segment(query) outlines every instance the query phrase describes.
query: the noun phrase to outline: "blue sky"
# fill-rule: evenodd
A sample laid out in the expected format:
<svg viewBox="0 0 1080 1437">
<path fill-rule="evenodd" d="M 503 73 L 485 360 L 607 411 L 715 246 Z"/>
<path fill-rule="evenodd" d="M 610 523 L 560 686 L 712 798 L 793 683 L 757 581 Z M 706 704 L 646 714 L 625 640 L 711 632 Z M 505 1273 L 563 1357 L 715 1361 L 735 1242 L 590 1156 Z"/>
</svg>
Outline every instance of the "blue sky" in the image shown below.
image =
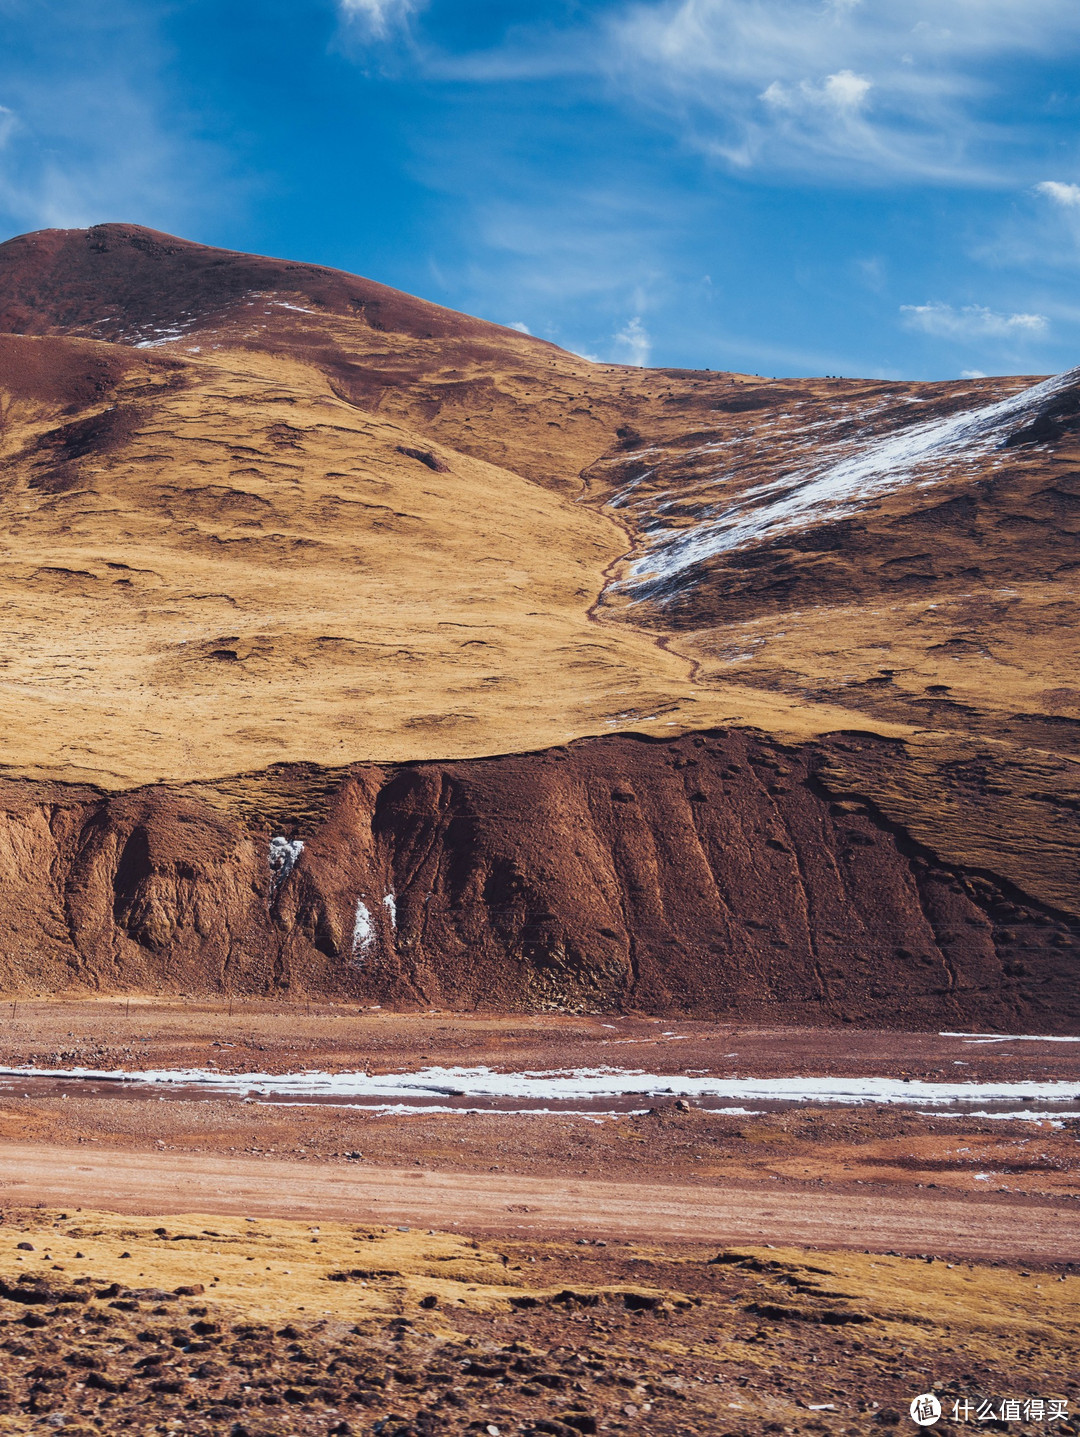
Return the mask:
<svg viewBox="0 0 1080 1437">
<path fill-rule="evenodd" d="M 758 372 L 948 378 L 968 373 L 1043 373 L 1080 363 L 1080 10 L 1072 0 L 415 0 L 0 0 L 0 231 L 4 237 L 30 229 L 128 219 L 213 244 L 336 265 L 607 360 Z"/>
</svg>

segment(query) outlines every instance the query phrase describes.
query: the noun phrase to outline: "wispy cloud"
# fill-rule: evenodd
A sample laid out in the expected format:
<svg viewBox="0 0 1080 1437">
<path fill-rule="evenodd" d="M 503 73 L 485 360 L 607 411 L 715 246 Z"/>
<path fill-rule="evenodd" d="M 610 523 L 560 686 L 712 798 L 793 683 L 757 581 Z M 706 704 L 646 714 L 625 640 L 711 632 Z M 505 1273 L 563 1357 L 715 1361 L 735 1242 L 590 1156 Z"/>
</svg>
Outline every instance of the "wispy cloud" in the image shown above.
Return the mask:
<svg viewBox="0 0 1080 1437">
<path fill-rule="evenodd" d="M 464 7 L 449 0 L 334 0 L 358 33 L 382 37 L 379 63 L 420 83 L 422 96 L 449 95 L 435 122 L 413 124 L 413 170 L 451 216 L 452 246 L 440 239 L 447 302 L 493 317 L 520 313 L 538 335 L 622 362 L 668 362 L 680 350 L 742 366 L 903 373 L 907 353 L 923 368 L 956 374 L 958 358 L 987 368 L 1011 347 L 1032 358 L 1034 340 L 1067 346 L 1067 330 L 1032 268 L 1004 296 L 992 272 L 977 293 L 986 305 L 914 304 L 896 314 L 901 298 L 933 292 L 970 294 L 972 248 L 1004 228 L 1070 231 L 1080 211 L 1054 190 L 1061 157 L 1070 71 L 1080 50 L 1080 10 L 1073 0 L 664 0 L 598 0 L 591 4 Z M 698 268 L 716 274 L 715 307 L 706 315 L 689 275 Z M 807 190 L 824 185 L 833 195 L 817 214 Z M 749 304 L 750 282 L 769 288 L 772 303 Z M 844 358 L 816 358 L 825 331 Z M 954 291 L 939 275 L 958 262 L 964 268 Z M 906 216 L 900 224 L 892 192 L 905 185 Z"/>
<path fill-rule="evenodd" d="M 946 303 L 930 302 L 919 306 L 909 305 L 900 306 L 905 326 L 938 338 L 962 341 L 993 339 L 1037 338 L 1044 335 L 1049 327 L 1046 316 L 1033 313 L 998 313 L 980 305 L 967 305 L 958 309 Z"/>
<path fill-rule="evenodd" d="M 564 167 L 544 175 L 524 170 L 516 163 L 517 146 L 511 143 L 508 154 L 486 149 L 485 168 L 492 194 L 464 212 L 458 244 L 462 259 L 456 268 L 449 261 L 441 269 L 441 284 L 452 293 L 454 305 L 502 322 L 506 314 L 522 316 L 513 326 L 566 346 L 585 357 L 639 364 L 647 362 L 652 347 L 641 317 L 664 305 L 672 283 L 659 258 L 668 242 L 669 215 L 646 184 L 593 182 L 591 175 L 570 177 Z M 456 193 L 469 184 L 468 169 L 445 135 L 434 138 L 422 172 L 431 187 Z M 680 219 L 697 215 L 697 201 L 687 198 Z M 634 328 L 627 316 L 638 317 Z"/>
<path fill-rule="evenodd" d="M 609 96 L 676 128 L 683 143 L 739 170 L 799 170 L 803 178 L 856 178 L 865 183 L 885 183 L 901 178 L 1007 184 L 1024 158 L 1031 116 L 1011 128 L 1000 100 L 1018 59 L 1056 61 L 1080 48 L 1080 9 L 1071 0 L 827 0 L 631 0 L 591 12 L 575 6 L 571 23 L 518 27 L 497 47 L 451 55 L 428 54 L 426 62 L 441 74 L 483 83 L 588 75 L 607 85 Z"/>
<path fill-rule="evenodd" d="M 1044 281 L 1047 274 L 1062 270 L 1075 272 L 1080 265 L 1080 184 L 1055 180 L 1044 180 L 1033 185 L 980 229 L 967 246 L 968 257 L 995 270 L 1012 269 L 1030 278 L 1038 277 Z M 1064 292 L 1056 288 L 1038 301 L 1040 309 L 1045 307 L 1057 319 Z"/>
<path fill-rule="evenodd" d="M 614 337 L 617 357 L 624 362 L 637 367 L 647 366 L 651 352 L 651 340 L 639 316 L 633 316 Z"/>
<path fill-rule="evenodd" d="M 788 167 L 809 161 L 831 173 L 856 171 L 862 176 L 983 177 L 1002 169 L 1000 157 L 988 153 L 1003 136 L 1000 124 L 985 112 L 996 87 L 984 71 L 999 58 L 1055 54 L 1080 44 L 1080 12 L 1066 0 L 942 0 L 868 0 L 817 5 L 800 0 L 671 0 L 662 4 L 632 4 L 610 24 L 612 69 L 634 77 L 637 94 L 658 107 L 666 105 L 692 126 L 697 144 L 739 166 Z"/>
<path fill-rule="evenodd" d="M 105 220 L 131 219 L 158 228 L 185 229 L 211 209 L 220 217 L 243 188 L 227 177 L 228 161 L 220 150 L 203 140 L 161 76 L 167 62 L 152 9 L 116 0 L 104 22 L 101 13 L 74 0 L 58 0 L 50 6 L 49 43 L 34 64 L 20 63 L 11 53 L 0 58 L 0 228 L 79 227 Z M 65 44 L 53 44 L 53 30 L 64 33 Z"/>
<path fill-rule="evenodd" d="M 424 0 L 339 0 L 339 11 L 346 22 L 359 25 L 374 39 L 384 39 L 406 26 L 411 16 L 423 7 Z"/>
<path fill-rule="evenodd" d="M 1073 183 L 1066 183 L 1055 181 L 1043 181 L 1035 186 L 1036 191 L 1047 197 L 1055 203 L 1065 208 L 1074 209 L 1080 208 L 1080 185 Z"/>
</svg>

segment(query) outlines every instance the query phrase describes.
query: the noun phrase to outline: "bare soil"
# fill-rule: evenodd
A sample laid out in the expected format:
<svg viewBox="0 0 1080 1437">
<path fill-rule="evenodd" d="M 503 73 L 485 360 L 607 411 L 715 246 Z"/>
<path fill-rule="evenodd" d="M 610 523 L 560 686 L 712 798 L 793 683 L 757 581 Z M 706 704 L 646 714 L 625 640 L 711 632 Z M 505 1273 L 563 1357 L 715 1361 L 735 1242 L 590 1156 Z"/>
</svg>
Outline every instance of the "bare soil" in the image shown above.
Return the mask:
<svg viewBox="0 0 1080 1437">
<path fill-rule="evenodd" d="M 423 1190 L 426 1220 L 511 1228 L 541 1224 L 549 1233 L 583 1217 L 580 1202 L 559 1199 L 565 1182 L 590 1184 L 590 1206 L 597 1220 L 606 1201 L 614 1231 L 647 1232 L 656 1217 L 637 1205 L 638 1188 L 656 1188 L 657 1202 L 674 1203 L 671 1235 L 683 1234 L 689 1215 L 715 1203 L 710 1234 L 718 1240 L 737 1222 L 740 1234 L 770 1239 L 769 1222 L 786 1223 L 787 1240 L 812 1243 L 817 1223 L 830 1223 L 829 1243 L 920 1251 L 942 1250 L 951 1238 L 969 1254 L 1047 1260 L 1072 1257 L 1058 1246 L 1058 1232 L 1074 1241 L 1080 1206 L 1080 1119 L 991 1118 L 889 1105 L 808 1105 L 735 1115 L 659 1099 L 637 1114 L 500 1112 L 469 1109 L 402 1113 L 326 1103 L 270 1103 L 171 1095 L 138 1096 L 111 1084 L 107 1096 L 81 1097 L 76 1084 L 24 1099 L 14 1084 L 0 1101 L 0 1142 L 16 1145 L 45 1183 L 48 1146 L 64 1148 L 66 1172 L 78 1151 L 158 1155 L 157 1165 L 120 1162 L 111 1171 L 114 1200 L 140 1204 L 135 1173 L 168 1185 L 185 1169 L 226 1187 L 242 1173 L 251 1202 L 326 1179 L 322 1201 L 405 1203 Z M 478 1017 L 233 1004 L 229 1007 L 56 1002 L 12 1005 L 3 1026 L 0 1065 L 46 1068 L 217 1069 L 223 1072 L 344 1071 L 405 1072 L 431 1066 L 486 1066 L 511 1073 L 611 1066 L 657 1074 L 878 1076 L 948 1082 L 1080 1080 L 1080 1044 L 945 1038 L 935 1034 L 767 1029 L 647 1019 Z M 92 1184 L 50 1173 L 55 1200 L 71 1201 L 104 1179 L 96 1167 Z M 845 1238 L 839 1229 L 856 1210 L 867 1215 Z M 20 1180 L 8 1156 L 6 1178 Z"/>
<path fill-rule="evenodd" d="M 119 1084 L 110 1098 L 3 1098 L 0 1111 L 0 1432 L 228 1434 L 232 1437 L 453 1437 L 467 1433 L 572 1437 L 607 1432 L 646 1437 L 754 1437 L 768 1432 L 867 1437 L 901 1423 L 915 1393 L 935 1389 L 949 1414 L 954 1402 L 1035 1398 L 1077 1404 L 1078 1124 L 924 1117 L 908 1108 L 798 1108 L 737 1118 L 664 1103 L 639 1118 L 457 1112 L 393 1115 L 321 1105 L 130 1098 Z M 543 1070 L 632 1065 L 645 1070 L 1035 1080 L 1077 1077 L 1080 1045 L 947 1039 L 931 1034 L 768 1029 L 644 1019 L 479 1017 L 252 1004 L 217 1007 L 105 1002 L 13 1004 L 4 1018 L 0 1063 L 55 1067 L 408 1070 L 435 1064 Z"/>
</svg>

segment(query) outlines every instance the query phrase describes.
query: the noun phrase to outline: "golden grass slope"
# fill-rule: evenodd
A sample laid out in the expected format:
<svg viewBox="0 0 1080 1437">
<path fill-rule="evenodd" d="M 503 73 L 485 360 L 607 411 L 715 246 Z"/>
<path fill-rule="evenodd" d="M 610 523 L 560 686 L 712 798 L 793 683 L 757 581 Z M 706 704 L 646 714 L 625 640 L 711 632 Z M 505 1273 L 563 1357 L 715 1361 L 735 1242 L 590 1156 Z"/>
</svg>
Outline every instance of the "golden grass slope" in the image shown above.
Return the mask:
<svg viewBox="0 0 1080 1437">
<path fill-rule="evenodd" d="M 565 404 L 566 375 L 510 378 L 538 390 L 536 413 L 493 384 L 473 421 L 441 411 L 422 430 L 424 386 L 406 403 L 396 388 L 369 410 L 340 395 L 324 369 L 290 354 L 242 347 L 252 337 L 242 323 L 210 345 L 140 351 L 90 340 L 7 336 L 0 341 L 0 386 L 6 393 L 2 446 L 0 601 L 7 636 L 0 676 L 6 774 L 126 787 L 159 781 L 208 780 L 294 760 L 320 764 L 480 756 L 542 747 L 625 728 L 664 733 L 738 720 L 801 736 L 844 725 L 844 709 L 820 704 L 810 713 L 787 696 L 695 685 L 689 664 L 642 627 L 598 622 L 592 608 L 628 539 L 612 515 L 580 502 L 576 466 L 615 436 L 589 415 L 569 441 L 563 483 L 553 481 L 551 454 L 532 446 L 532 432 Z M 656 380 L 605 370 L 594 385 L 616 417 L 628 388 Z M 431 438 L 432 430 L 469 447 L 494 448 L 533 477 Z"/>
<path fill-rule="evenodd" d="M 165 361 L 130 353 L 125 373 L 74 421 L 43 401 L 12 403 L 4 433 L 0 602 L 7 637 L 0 676 L 0 711 L 7 772 L 127 786 L 160 780 L 208 778 L 296 759 L 334 766 L 352 761 L 476 755 L 559 743 L 653 715 L 652 724 L 698 722 L 686 667 L 642 632 L 596 625 L 588 612 L 625 540 L 612 521 L 506 469 L 442 447 L 398 420 L 364 412 L 331 394 L 319 372 L 286 360 L 245 365 L 243 353 Z M 6 349 L 63 344 L 96 361 L 93 341 L 6 340 Z"/>
<path fill-rule="evenodd" d="M 854 728 L 893 745 L 833 757 L 837 787 L 875 793 L 890 815 L 949 858 L 1004 872 L 1047 901 L 1069 907 L 1080 870 L 1074 560 L 1079 452 L 1070 436 L 1012 449 L 1008 462 L 941 471 L 933 484 L 877 498 L 844 524 L 811 524 L 788 545 L 763 543 L 703 566 L 671 603 L 643 602 L 613 587 L 658 524 L 691 528 L 791 464 L 812 464 L 820 448 L 899 431 L 915 419 L 978 407 L 1024 388 L 1022 378 L 925 385 L 829 380 L 763 381 L 754 376 L 597 365 L 538 340 L 333 271 L 211 250 L 127 225 L 24 236 L 1 247 L 0 422 L 0 607 L 6 631 L 0 673 L 5 773 L 127 787 L 160 780 L 217 782 L 293 760 L 322 765 L 494 755 L 625 729 L 659 733 L 739 723 L 797 740 Z"/>
</svg>

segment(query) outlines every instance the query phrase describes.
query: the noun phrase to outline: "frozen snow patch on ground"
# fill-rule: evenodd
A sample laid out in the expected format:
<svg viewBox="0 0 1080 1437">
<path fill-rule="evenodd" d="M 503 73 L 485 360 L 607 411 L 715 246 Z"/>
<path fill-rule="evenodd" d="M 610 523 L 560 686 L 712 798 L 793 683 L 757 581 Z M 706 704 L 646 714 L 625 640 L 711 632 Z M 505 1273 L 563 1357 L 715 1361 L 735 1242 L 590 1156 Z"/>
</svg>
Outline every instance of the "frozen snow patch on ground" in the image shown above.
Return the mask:
<svg viewBox="0 0 1080 1437">
<path fill-rule="evenodd" d="M 1062 1119 L 1072 1119 L 1080 1117 L 1080 1112 L 1058 1109 L 1051 1111 L 1034 1111 L 1026 1108 L 1018 1111 L 999 1112 L 965 1110 L 964 1114 L 938 1111 L 919 1113 L 922 1117 L 951 1118 L 962 1116 L 969 1118 L 1031 1121 L 1040 1123 L 1049 1122 L 1052 1126 L 1060 1128 L 1063 1124 Z"/>
<path fill-rule="evenodd" d="M 354 958 L 362 959 L 375 943 L 377 936 L 372 914 L 361 897 L 357 902 L 355 913 L 351 950 Z"/>
<path fill-rule="evenodd" d="M 961 1032 L 943 1032 L 938 1035 L 945 1038 L 957 1038 L 967 1040 L 973 1043 L 991 1043 L 1014 1042 L 1080 1043 L 1080 1037 L 1068 1036 L 1022 1035 L 1004 1035 Z"/>
<path fill-rule="evenodd" d="M 530 1106 L 525 1108 L 501 1108 L 497 1110 L 498 1116 L 540 1116 L 577 1117 L 590 1121 L 623 1118 L 647 1115 L 650 1109 L 584 1110 Z M 340 1104 L 342 1108 L 385 1116 L 445 1114 L 460 1114 L 491 1110 L 469 1109 L 431 1103 L 423 1104 L 398 1102 L 370 1104 Z M 723 1115 L 754 1116 L 761 1115 L 757 1111 L 740 1108 L 727 1108 L 719 1110 Z M 280 1106 L 308 1106 L 303 1102 L 274 1104 Z"/>
<path fill-rule="evenodd" d="M 391 890 L 383 899 L 383 903 L 387 910 L 389 917 L 392 930 L 396 932 L 397 924 L 397 914 L 395 893 Z"/>
<path fill-rule="evenodd" d="M 1009 438 L 1038 418 L 1057 395 L 1080 382 L 1080 369 L 1073 369 L 992 404 L 912 425 L 900 432 L 857 447 L 839 444 L 825 450 L 826 462 L 750 488 L 724 508 L 691 527 L 672 530 L 657 526 L 646 553 L 631 565 L 628 577 L 619 585 L 644 597 L 663 598 L 671 583 L 687 569 L 716 555 L 776 539 L 784 534 L 845 517 L 876 496 L 915 482 L 925 486 L 939 481 L 938 467 L 953 461 L 979 457 L 1004 446 Z M 625 501 L 625 493 L 609 501 L 615 506 Z"/>
<path fill-rule="evenodd" d="M 276 886 L 280 886 L 292 871 L 304 849 L 302 840 L 290 840 L 279 834 L 270 840 L 268 861 Z"/>
<path fill-rule="evenodd" d="M 133 347 L 142 349 L 146 349 L 181 340 L 184 336 L 184 332 L 178 328 L 173 330 L 161 330 L 152 332 L 153 337 L 140 339 L 134 342 Z"/>
<path fill-rule="evenodd" d="M 622 1098 L 684 1097 L 704 1101 L 898 1105 L 947 1109 L 959 1103 L 1013 1104 L 1026 1114 L 1028 1104 L 1080 1102 L 1080 1084 L 1074 1081 L 1026 1082 L 934 1082 L 877 1077 L 708 1078 L 607 1068 L 499 1073 L 485 1067 L 429 1068 L 410 1073 L 370 1074 L 360 1071 L 333 1073 L 313 1071 L 276 1075 L 255 1072 L 232 1074 L 195 1069 L 137 1071 L 17 1067 L 0 1069 L 0 1076 L 65 1078 L 202 1088 L 209 1093 L 240 1093 L 272 1098 L 406 1101 L 424 1095 L 473 1099 L 515 1099 L 536 1104 L 551 1101 L 591 1101 Z M 374 942 L 374 925 L 361 932 L 361 952 L 366 932 Z"/>
</svg>

